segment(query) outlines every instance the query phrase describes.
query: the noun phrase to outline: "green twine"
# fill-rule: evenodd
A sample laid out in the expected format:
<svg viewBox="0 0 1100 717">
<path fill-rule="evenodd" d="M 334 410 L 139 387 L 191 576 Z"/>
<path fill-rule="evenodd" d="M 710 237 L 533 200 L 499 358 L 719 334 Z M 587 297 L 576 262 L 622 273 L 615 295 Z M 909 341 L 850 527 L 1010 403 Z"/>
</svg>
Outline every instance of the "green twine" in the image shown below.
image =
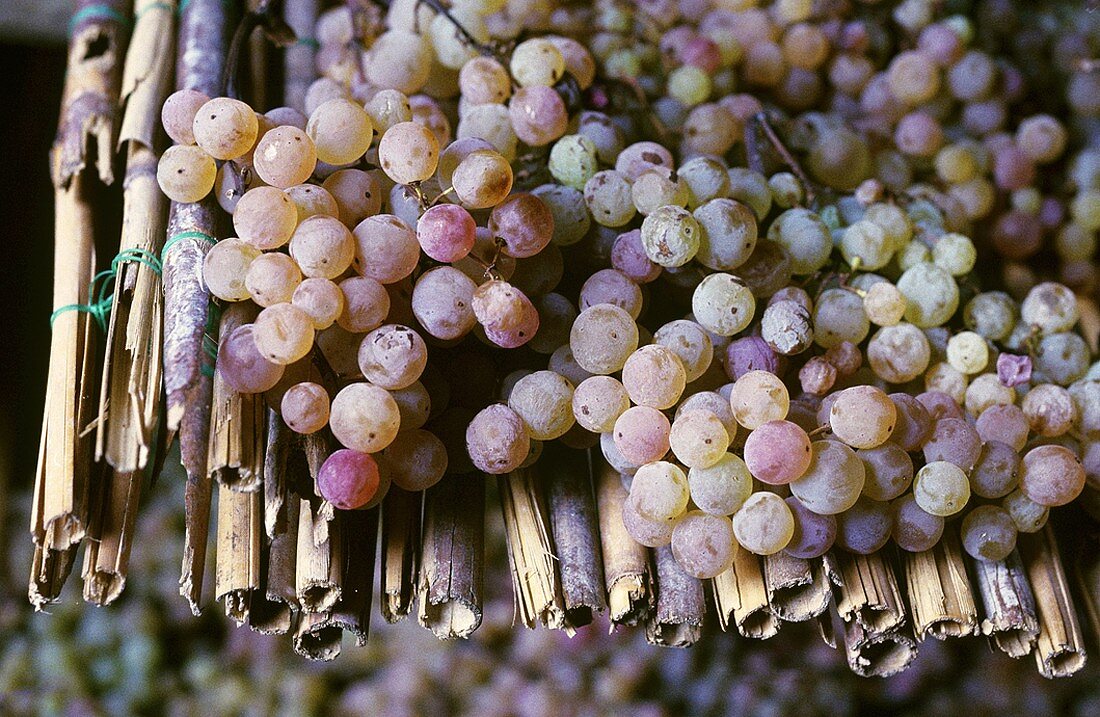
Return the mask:
<svg viewBox="0 0 1100 717">
<path fill-rule="evenodd" d="M 102 4 L 97 4 L 93 5 L 87 5 L 81 8 L 74 13 L 70 21 L 69 30 L 70 36 L 80 23 L 92 19 L 101 19 L 112 20 L 124 25 L 128 23 L 130 18 L 110 5 Z"/>
<path fill-rule="evenodd" d="M 169 250 L 175 246 L 178 242 L 188 239 L 198 239 L 212 246 L 217 243 L 217 239 L 205 233 L 198 231 L 184 231 L 176 234 L 167 240 L 162 249 L 160 260 L 162 264 L 166 262 Z"/>
<path fill-rule="evenodd" d="M 222 309 L 218 303 L 211 302 L 208 309 L 207 323 L 203 334 L 202 347 L 204 352 L 210 361 L 203 361 L 200 371 L 205 375 L 212 378 L 214 374 L 214 367 L 216 363 L 218 351 L 218 341 L 212 336 L 219 328 Z"/>
<path fill-rule="evenodd" d="M 181 17 L 192 0 L 180 0 L 178 7 L 178 13 Z M 233 9 L 234 0 L 222 0 L 223 7 L 228 11 Z"/>
<path fill-rule="evenodd" d="M 319 49 L 320 45 L 318 41 L 314 38 L 310 37 L 298 37 L 295 44 L 296 44 L 308 47 L 315 51 Z"/>
<path fill-rule="evenodd" d="M 131 262 L 145 265 L 159 276 L 162 270 L 162 264 L 154 253 L 139 248 L 131 248 L 120 252 L 112 261 L 110 268 L 96 274 L 89 284 L 88 294 L 90 299 L 95 298 L 94 302 L 87 304 L 70 304 L 58 308 L 50 316 L 51 329 L 58 316 L 69 311 L 76 311 L 90 314 L 102 331 L 106 332 L 108 319 L 113 302 L 112 284 L 122 264 Z"/>
<path fill-rule="evenodd" d="M 135 24 L 146 14 L 154 10 L 162 10 L 171 12 L 174 8 L 171 4 L 163 2 L 154 2 L 141 9 L 134 17 Z"/>
</svg>

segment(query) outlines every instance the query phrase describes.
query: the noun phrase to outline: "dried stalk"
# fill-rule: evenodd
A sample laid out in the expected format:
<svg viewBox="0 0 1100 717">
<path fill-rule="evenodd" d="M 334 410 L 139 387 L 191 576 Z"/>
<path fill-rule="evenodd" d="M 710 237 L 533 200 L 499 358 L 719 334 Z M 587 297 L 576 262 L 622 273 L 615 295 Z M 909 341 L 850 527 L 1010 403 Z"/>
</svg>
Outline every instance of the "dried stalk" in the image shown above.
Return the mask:
<svg viewBox="0 0 1100 717">
<path fill-rule="evenodd" d="M 539 622 L 549 628 L 564 629 L 571 635 L 575 630 L 565 622 L 564 609 L 545 512 L 538 493 L 538 482 L 532 472 L 526 469 L 519 469 L 497 479 L 507 542 L 507 549 L 514 594 L 515 615 L 521 624 L 531 629 Z"/>
<path fill-rule="evenodd" d="M 850 670 L 863 677 L 887 677 L 901 672 L 911 664 L 917 655 L 917 644 L 906 629 L 893 629 L 881 632 L 868 629 L 856 619 L 845 623 L 845 650 Z"/>
<path fill-rule="evenodd" d="M 368 510 L 345 511 L 340 514 L 339 523 L 343 544 L 341 552 L 341 578 L 342 592 L 339 600 L 334 606 L 330 615 L 331 623 L 352 634 L 359 646 L 365 645 L 368 638 L 378 537 L 379 510 L 375 508 Z"/>
<path fill-rule="evenodd" d="M 250 627 L 255 631 L 266 634 L 286 634 L 292 626 L 294 613 L 300 610 L 296 589 L 296 559 L 300 502 L 294 498 L 286 507 L 283 524 L 277 534 L 269 539 L 261 552 L 261 571 L 260 588 L 253 593 L 249 618 Z M 267 506 L 265 502 L 265 525 L 267 521 Z"/>
<path fill-rule="evenodd" d="M 652 611 L 654 599 L 652 578 L 646 549 L 633 540 L 626 530 L 622 520 L 622 506 L 628 494 L 619 474 L 600 456 L 593 454 L 592 459 L 595 465 L 597 502 L 601 545 L 610 621 L 613 629 L 615 625 L 636 625 L 642 623 Z"/>
<path fill-rule="evenodd" d="M 685 572 L 674 557 L 670 545 L 654 549 L 653 554 L 657 577 L 657 593 L 656 610 L 646 624 L 646 638 L 652 644 L 669 647 L 689 647 L 700 639 L 705 612 L 705 604 L 703 583 Z"/>
<path fill-rule="evenodd" d="M 563 450 L 548 446 L 536 466 L 546 491 L 554 549 L 558 562 L 566 622 L 574 628 L 592 623 L 593 613 L 602 612 L 605 606 L 603 569 L 600 555 L 598 521 L 592 486 L 590 468 L 587 452 Z"/>
<path fill-rule="evenodd" d="M 799 622 L 809 620 L 825 612 L 831 601 L 830 584 L 820 560 L 805 560 L 791 556 L 782 551 L 764 558 L 764 573 L 768 602 L 775 615 L 784 621 Z"/>
<path fill-rule="evenodd" d="M 844 622 L 857 621 L 868 635 L 894 631 L 905 625 L 906 615 L 903 597 L 892 569 L 882 551 L 869 555 L 859 555 L 840 550 L 833 550 L 825 556 L 824 564 L 828 575 L 837 588 L 837 608 Z"/>
<path fill-rule="evenodd" d="M 318 13 L 318 0 L 286 0 L 284 8 L 284 19 L 298 37 L 298 42 L 285 48 L 284 53 L 284 104 L 304 112 L 306 92 L 316 77 L 315 49 L 311 42 L 314 27 Z"/>
<path fill-rule="evenodd" d="M 1069 676 L 1082 669 L 1086 661 L 1084 642 L 1076 610 L 1073 604 L 1058 548 L 1049 525 L 1038 533 L 1020 535 L 1018 547 L 1036 602 L 1039 625 L 1035 656 L 1040 674 L 1048 678 Z"/>
<path fill-rule="evenodd" d="M 205 569 L 213 486 L 214 482 L 204 469 L 201 473 L 194 473 L 188 470 L 185 488 L 185 524 L 183 556 L 180 582 L 180 595 L 186 599 L 193 614 L 197 617 L 201 612 L 201 599 Z M 197 412 L 193 412 L 190 418 L 208 428 L 208 421 Z M 204 376 L 201 380 L 210 384 L 210 379 Z"/>
<path fill-rule="evenodd" d="M 1006 560 L 998 562 L 971 560 L 970 564 L 974 572 L 982 600 L 984 616 L 980 624 L 981 633 L 990 636 L 999 649 L 1014 658 L 1021 658 L 1030 653 L 1035 645 L 1039 629 L 1035 600 L 1018 552 L 1014 550 Z"/>
<path fill-rule="evenodd" d="M 426 492 L 425 521 L 418 615 L 419 622 L 442 639 L 466 638 L 481 625 L 484 567 L 484 481 L 481 477 L 449 476 Z"/>
<path fill-rule="evenodd" d="M 215 575 L 215 599 L 224 600 L 225 613 L 239 624 L 248 620 L 251 595 L 260 585 L 260 554 L 262 523 L 262 504 L 257 493 L 242 493 L 220 486 L 218 497 L 217 545 Z"/>
<path fill-rule="evenodd" d="M 742 636 L 766 640 L 777 633 L 781 625 L 780 620 L 769 602 L 760 558 L 735 543 L 732 566 L 712 580 L 712 584 L 720 627 L 727 632 L 732 623 Z"/>
<path fill-rule="evenodd" d="M 128 566 L 143 478 L 142 473 L 125 473 L 112 470 L 101 499 L 102 504 L 96 512 L 98 518 L 93 523 L 86 546 L 83 569 L 84 600 L 101 606 L 108 605 L 119 597 L 126 583 Z"/>
<path fill-rule="evenodd" d="M 311 660 L 324 661 L 331 661 L 339 656 L 341 650 L 342 628 L 332 623 L 330 616 L 324 613 L 314 613 L 302 612 L 293 639 L 293 646 L 296 653 Z"/>
<path fill-rule="evenodd" d="M 1091 522 L 1086 530 L 1076 532 L 1083 539 L 1077 544 L 1073 561 L 1073 571 L 1076 583 L 1095 637 L 1100 639 L 1100 527 Z"/>
<path fill-rule="evenodd" d="M 297 435 L 283 421 L 278 413 L 270 409 L 267 414 L 267 436 L 265 452 L 263 482 L 265 531 L 269 539 L 273 540 L 287 531 L 292 524 L 295 533 L 297 529 L 297 502 L 289 493 L 288 473 L 292 470 L 290 462 L 292 454 L 297 446 Z M 290 516 L 291 509 L 294 515 Z"/>
<path fill-rule="evenodd" d="M 393 486 L 382 503 L 382 520 L 381 613 L 386 622 L 393 623 L 405 618 L 411 610 L 419 574 L 421 535 L 422 492 L 413 493 Z"/>
<path fill-rule="evenodd" d="M 978 633 L 977 609 L 967 574 L 963 554 L 957 534 L 950 527 L 937 545 L 930 550 L 917 553 L 903 552 L 907 593 L 913 620 L 913 629 L 919 641 L 930 635 L 938 639 L 971 635 Z"/>
<path fill-rule="evenodd" d="M 263 394 L 240 394 L 233 390 L 224 380 L 219 372 L 214 377 L 207 466 L 211 476 L 218 484 L 239 492 L 253 492 L 262 489 L 265 451 L 264 447 L 266 406 Z M 255 319 L 256 309 L 247 302 L 240 302 L 227 307 L 222 316 L 219 332 L 221 336 L 228 336 L 234 329 Z"/>
<path fill-rule="evenodd" d="M 341 596 L 342 539 L 339 533 L 339 518 L 332 519 L 325 541 L 318 543 L 315 539 L 315 524 L 320 520 L 308 501 L 302 499 L 300 505 L 296 560 L 296 593 L 303 612 L 318 613 L 330 611 Z"/>
</svg>

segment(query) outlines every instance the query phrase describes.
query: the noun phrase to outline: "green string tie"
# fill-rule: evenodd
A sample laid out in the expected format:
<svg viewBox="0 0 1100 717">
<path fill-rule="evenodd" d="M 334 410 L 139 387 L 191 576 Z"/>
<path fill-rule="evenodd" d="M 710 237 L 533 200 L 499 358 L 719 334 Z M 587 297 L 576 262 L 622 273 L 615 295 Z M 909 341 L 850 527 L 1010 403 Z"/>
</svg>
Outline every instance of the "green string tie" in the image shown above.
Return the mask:
<svg viewBox="0 0 1100 717">
<path fill-rule="evenodd" d="M 310 37 L 298 37 L 295 44 L 305 46 L 310 48 L 315 51 L 319 49 L 320 45 L 318 41 L 314 38 Z"/>
<path fill-rule="evenodd" d="M 96 274 L 89 284 L 88 294 L 89 298 L 96 297 L 91 304 L 70 304 L 58 308 L 50 316 L 51 329 L 58 316 L 69 311 L 76 311 L 90 314 L 102 331 L 106 332 L 107 324 L 113 301 L 112 284 L 122 264 L 127 263 L 138 263 L 146 266 L 159 276 L 162 270 L 162 265 L 155 254 L 139 247 L 121 251 L 112 261 L 110 268 Z"/>
<path fill-rule="evenodd" d="M 149 12 L 156 10 L 161 10 L 170 12 L 174 10 L 173 6 L 171 4 L 163 2 L 154 2 L 141 9 L 135 16 L 134 20 L 136 25 L 139 20 Z"/>
<path fill-rule="evenodd" d="M 167 240 L 162 249 L 160 260 L 162 264 L 166 262 L 169 250 L 175 246 L 178 242 L 189 239 L 198 239 L 212 246 L 217 243 L 217 239 L 205 233 L 198 231 L 184 231 L 176 234 Z"/>
<path fill-rule="evenodd" d="M 178 7 L 178 13 L 181 17 L 190 4 L 191 0 L 180 0 Z M 228 11 L 232 11 L 234 4 L 234 0 L 222 0 L 222 6 Z"/>
<path fill-rule="evenodd" d="M 121 24 L 125 25 L 129 23 L 129 17 L 113 7 L 105 4 L 96 4 L 92 5 L 87 5 L 81 8 L 74 13 L 70 21 L 69 30 L 70 36 L 80 24 L 86 20 L 97 19 L 112 20 Z"/>
</svg>

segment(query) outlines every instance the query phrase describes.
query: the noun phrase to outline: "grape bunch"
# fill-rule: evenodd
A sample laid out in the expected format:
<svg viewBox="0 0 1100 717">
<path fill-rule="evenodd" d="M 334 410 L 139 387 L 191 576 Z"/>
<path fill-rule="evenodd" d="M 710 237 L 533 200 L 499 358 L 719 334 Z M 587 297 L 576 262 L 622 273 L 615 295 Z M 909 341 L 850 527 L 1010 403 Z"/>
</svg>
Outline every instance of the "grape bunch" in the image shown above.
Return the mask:
<svg viewBox="0 0 1100 717">
<path fill-rule="evenodd" d="M 1069 196 L 1058 171 L 1080 134 L 1096 136 L 1095 73 L 1076 72 L 1066 99 L 1085 129 L 1034 109 L 1036 91 L 1025 70 L 991 50 L 967 16 L 942 16 L 929 0 L 895 4 L 673 0 L 558 5 L 540 0 L 455 0 L 447 15 L 415 2 L 395 2 L 372 22 L 358 22 L 347 5 L 323 12 L 316 25 L 318 73 L 301 106 L 258 112 L 240 100 L 179 91 L 164 104 L 163 125 L 176 144 L 162 156 L 157 179 L 171 200 L 190 203 L 214 192 L 235 230 L 207 253 L 202 277 L 214 298 L 254 306 L 253 319 L 220 338 L 216 371 L 236 392 L 261 394 L 299 434 L 329 431 L 340 445 L 317 473 L 317 492 L 339 509 L 377 505 L 391 485 L 422 491 L 449 474 L 504 474 L 535 465 L 546 442 L 599 451 L 630 488 L 622 522 L 637 543 L 671 549 L 690 576 L 712 578 L 731 566 L 736 544 L 756 554 L 817 558 L 835 545 L 857 553 L 873 553 L 891 540 L 908 552 L 931 549 L 956 517 L 965 549 L 978 560 L 1004 560 L 1020 533 L 1040 530 L 1051 507 L 1068 504 L 1100 476 L 1100 373 L 1080 326 L 1082 303 L 1096 287 L 1092 262 L 1100 220 L 1100 157 L 1094 148 L 1076 154 Z M 1060 258 L 1053 270 L 1023 265 L 1048 244 Z M 1006 257 L 1002 272 L 981 260 Z"/>
</svg>

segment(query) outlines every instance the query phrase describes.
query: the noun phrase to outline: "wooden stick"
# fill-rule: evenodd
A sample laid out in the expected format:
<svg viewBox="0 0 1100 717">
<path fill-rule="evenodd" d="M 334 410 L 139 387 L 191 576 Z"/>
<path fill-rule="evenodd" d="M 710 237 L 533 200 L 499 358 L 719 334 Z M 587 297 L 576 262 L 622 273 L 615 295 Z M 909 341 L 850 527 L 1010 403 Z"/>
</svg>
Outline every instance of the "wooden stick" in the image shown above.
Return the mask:
<svg viewBox="0 0 1100 717">
<path fill-rule="evenodd" d="M 334 624 L 326 613 L 318 613 L 302 612 L 293 639 L 293 647 L 295 652 L 302 656 L 315 661 L 331 661 L 340 655 L 343 631 L 341 627 Z"/>
<path fill-rule="evenodd" d="M 308 501 L 302 498 L 300 506 L 296 562 L 296 595 L 303 612 L 318 613 L 330 611 L 340 598 L 342 590 L 341 577 L 342 555 L 342 541 L 339 531 L 339 517 L 333 518 L 326 535 L 326 539 L 319 543 L 315 539 L 315 526 L 319 519 Z"/>
<path fill-rule="evenodd" d="M 1071 598 L 1059 551 L 1050 526 L 1037 533 L 1019 535 L 1018 548 L 1035 597 L 1039 624 L 1039 631 L 1036 644 L 1035 657 L 1040 674 L 1048 678 L 1069 676 L 1083 669 L 1086 659 L 1083 637 L 1077 614 Z"/>
<path fill-rule="evenodd" d="M 622 506 L 628 494 L 620 475 L 602 457 L 592 454 L 596 475 L 596 491 L 602 558 L 610 620 L 613 628 L 617 625 L 637 625 L 643 623 L 654 607 L 653 581 L 646 548 L 635 542 L 627 532 L 622 520 Z"/>
<path fill-rule="evenodd" d="M 870 635 L 897 630 L 906 623 L 906 615 L 903 597 L 892 569 L 882 551 L 869 555 L 859 555 L 836 549 L 826 554 L 824 562 L 827 573 L 837 588 L 837 608 L 844 622 L 857 621 L 866 633 Z"/>
<path fill-rule="evenodd" d="M 903 551 L 907 595 L 913 619 L 913 628 L 917 639 L 922 640 L 929 635 L 941 640 L 951 637 L 972 635 L 978 632 L 977 608 L 967 575 L 962 549 L 954 528 L 949 526 L 939 543 L 930 550 L 917 553 Z"/>
<path fill-rule="evenodd" d="M 317 75 L 315 60 L 316 50 L 309 41 L 317 42 L 312 38 L 318 13 L 318 0 L 287 0 L 284 7 L 284 19 L 300 40 L 284 49 L 284 104 L 304 112 L 305 108 L 305 94 Z"/>
<path fill-rule="evenodd" d="M 291 470 L 291 456 L 298 446 L 297 435 L 285 423 L 277 412 L 269 410 L 267 414 L 267 437 L 265 450 L 263 483 L 265 531 L 269 539 L 274 539 L 285 532 L 293 523 L 293 530 L 297 532 L 297 501 L 289 495 L 290 487 L 287 473 Z M 288 515 L 293 508 L 294 518 Z"/>
<path fill-rule="evenodd" d="M 422 493 L 405 491 L 393 485 L 382 504 L 382 538 L 381 595 L 380 608 L 383 618 L 391 624 L 407 617 L 412 608 L 420 572 Z"/>
<path fill-rule="evenodd" d="M 201 612 L 202 592 L 205 569 L 213 488 L 214 483 L 211 477 L 205 470 L 205 464 L 201 473 L 194 473 L 188 470 L 185 488 L 185 521 L 184 544 L 180 582 L 180 595 L 186 599 L 193 614 L 197 617 Z M 190 420 L 200 423 L 208 428 L 208 422 L 196 411 L 189 416 Z M 210 383 L 210 379 L 204 376 L 200 380 Z"/>
<path fill-rule="evenodd" d="M 732 624 L 742 636 L 760 639 L 772 638 L 778 631 L 782 623 L 768 600 L 760 557 L 735 544 L 733 565 L 725 571 L 714 578 L 712 584 L 720 627 L 726 632 Z"/>
<path fill-rule="evenodd" d="M 263 394 L 239 394 L 224 381 L 220 373 L 214 375 L 207 469 L 218 484 L 239 492 L 253 492 L 261 489 L 264 470 L 264 439 L 266 431 L 265 419 L 267 411 Z M 240 302 L 228 306 L 221 317 L 219 333 L 223 338 L 240 326 L 253 320 L 257 312 L 250 302 Z"/>
<path fill-rule="evenodd" d="M 111 470 L 103 499 L 104 504 L 98 512 L 99 518 L 93 525 L 86 546 L 83 569 L 84 599 L 100 606 L 108 605 L 118 598 L 125 586 L 137 512 L 142 486 L 143 475 L 139 473 L 124 473 Z"/>
<path fill-rule="evenodd" d="M 286 634 L 292 626 L 294 614 L 301 610 L 297 596 L 295 575 L 300 503 L 299 499 L 292 499 L 286 506 L 284 522 L 277 534 L 268 540 L 262 551 L 260 588 L 252 596 L 249 624 L 252 629 L 263 634 Z"/>
<path fill-rule="evenodd" d="M 448 476 L 426 492 L 425 523 L 418 614 L 419 622 L 442 639 L 466 638 L 481 625 L 484 567 L 484 479 L 472 476 Z"/>
<path fill-rule="evenodd" d="M 785 621 L 798 622 L 809 620 L 825 612 L 831 602 L 831 587 L 820 560 L 805 560 L 791 556 L 782 551 L 764 558 L 764 573 L 768 604 L 777 617 Z"/>
<path fill-rule="evenodd" d="M 379 509 L 375 508 L 368 510 L 343 511 L 339 520 L 343 546 L 341 552 L 341 596 L 331 611 L 331 623 L 352 634 L 359 646 L 365 645 L 368 637 L 378 541 Z"/>
<path fill-rule="evenodd" d="M 50 550 L 43 546 L 35 545 L 28 591 L 30 601 L 36 612 L 42 610 L 50 603 L 55 602 L 59 599 L 61 590 L 73 567 L 78 545 L 60 551 Z"/>
<path fill-rule="evenodd" d="M 905 628 L 882 631 L 869 630 L 857 620 L 845 622 L 845 650 L 849 666 L 854 673 L 863 677 L 887 677 L 901 672 L 911 664 L 917 655 L 917 644 Z"/>
<path fill-rule="evenodd" d="M 997 647 L 1013 658 L 1020 658 L 1030 654 L 1036 643 L 1039 627 L 1034 597 L 1018 551 L 1014 550 L 1006 560 L 997 562 L 970 560 L 970 565 L 974 572 L 983 604 L 983 618 L 980 624 L 981 633 L 991 637 Z"/>
<path fill-rule="evenodd" d="M 554 629 L 564 629 L 571 635 L 574 631 L 565 621 L 564 607 L 557 575 L 545 511 L 538 493 L 537 480 L 529 469 L 518 469 L 510 474 L 499 476 L 498 482 L 514 596 L 515 615 L 519 622 L 529 628 L 534 628 L 537 622 Z"/>
<path fill-rule="evenodd" d="M 670 546 L 666 545 L 652 550 L 657 576 L 657 591 L 656 610 L 646 624 L 646 637 L 649 642 L 656 645 L 670 647 L 689 647 L 700 639 L 705 612 L 704 590 L 702 581 L 692 577 L 684 571 L 674 557 Z"/>
<path fill-rule="evenodd" d="M 594 613 L 602 612 L 605 607 L 603 567 L 600 552 L 598 520 L 591 479 L 591 468 L 588 453 L 548 446 L 535 467 L 546 490 L 554 552 L 557 557 L 566 623 L 574 628 L 592 623 Z"/>
<path fill-rule="evenodd" d="M 251 594 L 260 586 L 260 542 L 262 526 L 262 504 L 258 493 L 240 493 L 221 485 L 218 496 L 217 546 L 215 576 L 215 599 L 224 600 L 225 613 L 240 625 L 248 619 Z"/>
</svg>

